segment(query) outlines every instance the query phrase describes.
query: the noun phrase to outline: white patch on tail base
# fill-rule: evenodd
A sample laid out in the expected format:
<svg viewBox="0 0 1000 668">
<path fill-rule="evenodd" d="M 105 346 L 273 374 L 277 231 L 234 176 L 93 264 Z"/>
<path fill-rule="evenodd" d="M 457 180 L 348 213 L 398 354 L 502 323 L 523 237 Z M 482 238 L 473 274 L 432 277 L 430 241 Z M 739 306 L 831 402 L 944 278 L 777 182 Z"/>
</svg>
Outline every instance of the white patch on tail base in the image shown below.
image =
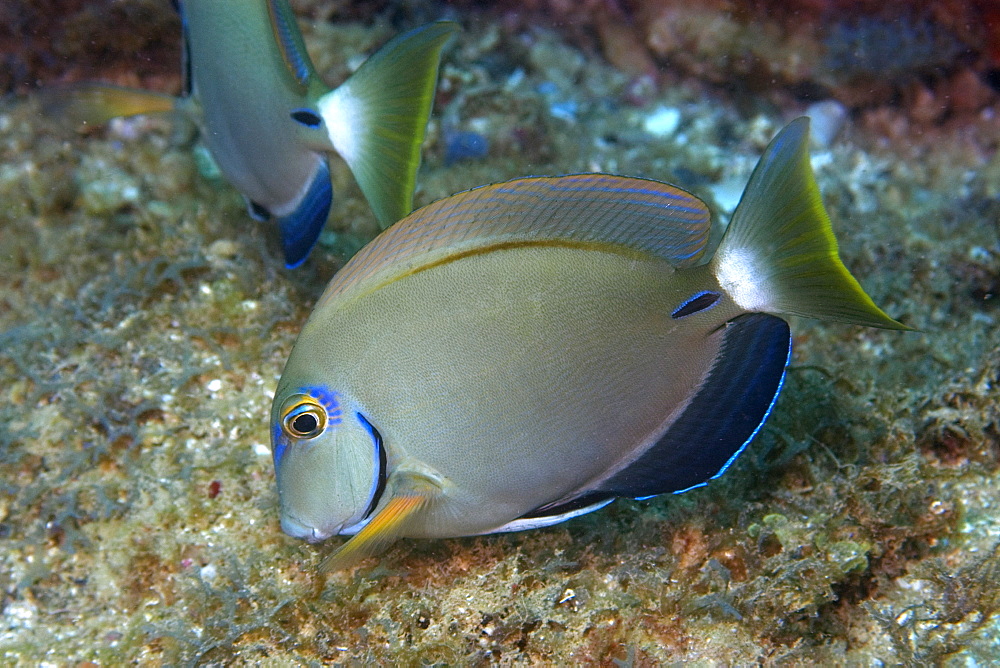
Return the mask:
<svg viewBox="0 0 1000 668">
<path fill-rule="evenodd" d="M 348 86 L 344 85 L 319 98 L 317 105 L 319 111 L 324 120 L 332 144 L 339 155 L 349 164 L 356 158 L 359 150 L 358 128 L 361 122 L 362 109 L 350 92 Z"/>
<path fill-rule="evenodd" d="M 716 266 L 716 276 L 721 286 L 739 306 L 748 311 L 768 311 L 771 304 L 770 294 L 766 285 L 764 273 L 759 270 L 759 262 L 752 252 L 745 248 L 739 248 L 728 250 L 720 250 Z"/>
</svg>

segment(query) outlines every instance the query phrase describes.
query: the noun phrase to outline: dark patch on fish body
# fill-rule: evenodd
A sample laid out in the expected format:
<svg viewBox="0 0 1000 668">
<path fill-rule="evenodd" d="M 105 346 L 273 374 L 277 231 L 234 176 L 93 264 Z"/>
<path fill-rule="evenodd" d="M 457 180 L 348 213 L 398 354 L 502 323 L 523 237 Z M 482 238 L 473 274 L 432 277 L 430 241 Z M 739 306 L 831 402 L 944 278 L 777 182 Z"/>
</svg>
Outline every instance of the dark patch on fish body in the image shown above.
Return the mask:
<svg viewBox="0 0 1000 668">
<path fill-rule="evenodd" d="M 674 319 L 682 318 L 708 309 L 715 305 L 721 297 L 720 293 L 704 291 L 693 296 L 672 312 L 671 317 Z"/>
<path fill-rule="evenodd" d="M 789 325 L 779 317 L 755 313 L 741 316 L 723 325 L 713 336 L 721 336 L 723 341 L 709 374 L 686 409 L 650 449 L 644 452 L 634 463 L 602 484 L 599 489 L 619 496 L 642 497 L 670 492 L 678 493 L 703 485 L 722 474 L 753 438 L 768 416 L 780 390 L 791 347 Z"/>
<path fill-rule="evenodd" d="M 309 109 L 299 109 L 294 111 L 290 114 L 292 119 L 305 126 L 311 128 L 318 128 L 322 123 L 322 117 L 316 112 Z"/>
</svg>

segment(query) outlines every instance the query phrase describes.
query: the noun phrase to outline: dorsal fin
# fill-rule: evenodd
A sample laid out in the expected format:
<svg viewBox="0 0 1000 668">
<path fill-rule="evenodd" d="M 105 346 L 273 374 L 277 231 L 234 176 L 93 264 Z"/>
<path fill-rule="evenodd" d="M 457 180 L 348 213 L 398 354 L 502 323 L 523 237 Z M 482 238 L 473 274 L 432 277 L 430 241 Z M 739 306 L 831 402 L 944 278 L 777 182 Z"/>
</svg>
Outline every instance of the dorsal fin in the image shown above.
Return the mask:
<svg viewBox="0 0 1000 668">
<path fill-rule="evenodd" d="M 300 85 L 307 87 L 314 72 L 313 66 L 309 57 L 294 15 L 286 0 L 268 0 L 267 5 L 275 40 L 278 46 L 287 70 Z"/>
<path fill-rule="evenodd" d="M 447 255 L 509 244 L 558 242 L 617 245 L 665 259 L 678 269 L 697 264 L 704 251 L 710 227 L 709 211 L 703 202 L 685 191 L 656 181 L 602 174 L 585 174 L 568 176 L 523 178 L 459 193 L 418 210 L 389 228 L 361 251 L 335 275 L 320 302 L 324 303 L 379 275 L 384 280 L 440 260 Z"/>
</svg>

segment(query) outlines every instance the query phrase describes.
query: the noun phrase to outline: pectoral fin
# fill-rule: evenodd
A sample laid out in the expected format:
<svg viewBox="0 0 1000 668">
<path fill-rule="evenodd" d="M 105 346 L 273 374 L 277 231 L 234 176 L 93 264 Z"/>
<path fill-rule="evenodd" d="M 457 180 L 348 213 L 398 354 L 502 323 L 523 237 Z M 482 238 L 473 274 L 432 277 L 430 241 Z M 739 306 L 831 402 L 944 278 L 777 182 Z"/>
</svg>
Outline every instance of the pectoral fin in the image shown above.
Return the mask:
<svg viewBox="0 0 1000 668">
<path fill-rule="evenodd" d="M 172 111 L 177 108 L 177 98 L 166 94 L 143 90 L 95 83 L 81 83 L 72 85 L 50 88 L 40 92 L 44 113 L 49 116 L 62 118 L 69 124 L 76 126 L 104 124 L 112 118 Z"/>
<path fill-rule="evenodd" d="M 436 496 L 437 490 L 428 486 L 424 489 L 415 489 L 403 494 L 396 495 L 380 510 L 375 514 L 365 527 L 338 549 L 322 561 L 318 570 L 322 573 L 346 568 L 369 556 L 374 555 L 384 550 L 398 538 L 405 534 L 405 530 L 412 521 Z"/>
</svg>

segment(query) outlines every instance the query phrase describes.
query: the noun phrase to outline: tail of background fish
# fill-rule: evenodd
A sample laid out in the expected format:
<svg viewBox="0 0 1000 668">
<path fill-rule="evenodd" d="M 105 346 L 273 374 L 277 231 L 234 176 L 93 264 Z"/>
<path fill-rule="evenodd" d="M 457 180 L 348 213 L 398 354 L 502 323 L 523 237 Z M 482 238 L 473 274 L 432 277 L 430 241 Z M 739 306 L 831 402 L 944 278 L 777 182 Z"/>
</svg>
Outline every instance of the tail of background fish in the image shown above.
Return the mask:
<svg viewBox="0 0 1000 668">
<path fill-rule="evenodd" d="M 410 212 L 423 140 L 436 86 L 441 51 L 448 38 L 457 31 L 456 23 L 438 22 L 415 29 L 392 40 L 365 62 L 344 84 L 320 98 L 318 106 L 328 128 L 333 146 L 348 164 L 382 227 L 387 227 Z"/>
<path fill-rule="evenodd" d="M 812 171 L 808 153 L 809 120 L 800 117 L 782 130 L 772 141 L 757 165 L 712 263 L 713 269 L 722 287 L 746 310 L 795 315 L 891 329 L 912 329 L 891 318 L 877 307 L 840 260 L 836 241 Z"/>
<path fill-rule="evenodd" d="M 40 94 L 43 110 L 48 116 L 61 119 L 75 127 L 91 125 L 101 125 L 116 117 L 172 111 L 176 108 L 177 98 L 166 94 L 142 90 L 95 83 L 81 83 L 71 85 L 44 89 Z"/>
</svg>

